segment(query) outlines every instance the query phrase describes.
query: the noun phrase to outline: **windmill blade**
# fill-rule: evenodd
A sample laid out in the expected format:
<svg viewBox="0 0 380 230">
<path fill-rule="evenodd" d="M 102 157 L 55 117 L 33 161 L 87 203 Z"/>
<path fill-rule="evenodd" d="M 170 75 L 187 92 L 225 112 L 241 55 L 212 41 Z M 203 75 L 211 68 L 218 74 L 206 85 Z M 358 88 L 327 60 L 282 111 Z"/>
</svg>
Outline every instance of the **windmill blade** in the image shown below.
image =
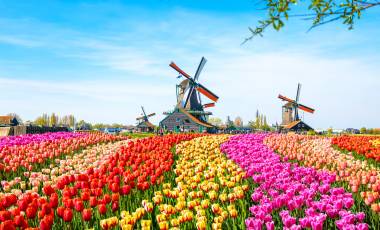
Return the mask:
<svg viewBox="0 0 380 230">
<path fill-rule="evenodd" d="M 192 96 L 194 90 L 194 86 L 195 85 L 191 84 L 189 91 L 187 95 L 187 97 L 184 103 L 185 108 L 186 107 L 190 107 L 190 99 Z"/>
<path fill-rule="evenodd" d="M 206 103 L 208 104 L 204 104 L 203 107 L 204 108 L 208 108 L 216 106 L 215 105 L 215 103 Z"/>
<path fill-rule="evenodd" d="M 143 106 L 141 106 L 143 113 L 144 117 L 146 117 L 146 114 Z"/>
<path fill-rule="evenodd" d="M 156 115 L 156 113 L 152 113 L 152 114 L 147 115 L 147 117 L 151 117 L 155 115 Z"/>
<path fill-rule="evenodd" d="M 291 103 L 292 103 L 296 104 L 297 103 L 293 100 L 287 97 L 283 96 L 279 94 L 278 97 L 279 99 L 290 102 Z"/>
<path fill-rule="evenodd" d="M 144 116 L 140 117 L 137 117 L 136 120 L 141 120 L 145 118 Z"/>
<path fill-rule="evenodd" d="M 205 87 L 198 83 L 199 84 L 197 84 L 195 89 L 200 93 L 207 97 L 211 100 L 215 102 L 220 98 Z"/>
<path fill-rule="evenodd" d="M 198 79 L 201 72 L 203 68 L 207 61 L 207 59 L 203 57 L 202 57 L 201 61 L 194 76 L 194 81 L 198 81 L 196 80 Z"/>
<path fill-rule="evenodd" d="M 169 66 L 171 67 L 179 73 L 185 77 L 192 80 L 190 75 L 189 75 L 181 69 L 173 62 L 171 62 Z"/>
<path fill-rule="evenodd" d="M 298 108 L 306 112 L 313 113 L 314 113 L 315 109 L 305 106 L 301 104 L 300 105 L 299 103 Z"/>
<path fill-rule="evenodd" d="M 296 103 L 298 103 L 301 89 L 301 85 L 299 82 L 298 84 L 296 98 Z"/>
</svg>

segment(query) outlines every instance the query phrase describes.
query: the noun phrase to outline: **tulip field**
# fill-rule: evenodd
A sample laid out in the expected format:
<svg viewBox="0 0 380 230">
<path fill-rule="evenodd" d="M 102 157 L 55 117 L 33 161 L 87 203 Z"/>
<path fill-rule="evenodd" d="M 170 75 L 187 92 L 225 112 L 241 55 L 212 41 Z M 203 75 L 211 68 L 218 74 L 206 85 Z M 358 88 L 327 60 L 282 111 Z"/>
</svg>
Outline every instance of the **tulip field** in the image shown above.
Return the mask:
<svg viewBox="0 0 380 230">
<path fill-rule="evenodd" d="M 44 134 L 0 138 L 0 230 L 7 229 L 179 229 L 215 230 L 220 229 L 361 229 L 380 229 L 380 163 L 380 138 L 375 136 L 350 136 L 328 137 L 270 133 L 262 134 L 226 135 L 191 134 L 174 134 L 133 139 L 99 133 L 48 133 Z"/>
</svg>

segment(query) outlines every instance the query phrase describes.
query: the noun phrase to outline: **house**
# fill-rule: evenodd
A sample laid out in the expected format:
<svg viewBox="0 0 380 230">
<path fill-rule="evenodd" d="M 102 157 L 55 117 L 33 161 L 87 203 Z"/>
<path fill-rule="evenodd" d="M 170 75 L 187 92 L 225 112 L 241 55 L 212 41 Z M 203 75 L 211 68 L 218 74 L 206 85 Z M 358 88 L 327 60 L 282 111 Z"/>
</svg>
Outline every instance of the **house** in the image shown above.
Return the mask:
<svg viewBox="0 0 380 230">
<path fill-rule="evenodd" d="M 16 117 L 12 116 L 0 116 L 0 127 L 7 127 L 16 126 L 20 124 L 20 123 L 17 119 Z"/>
<path fill-rule="evenodd" d="M 211 132 L 216 129 L 216 127 L 206 122 L 202 121 L 185 110 L 185 109 L 177 107 L 173 112 L 167 114 L 166 118 L 163 119 L 160 123 L 160 127 L 161 127 L 168 131 L 175 132 Z"/>
<path fill-rule="evenodd" d="M 282 126 L 282 130 L 287 131 L 295 131 L 293 132 L 302 131 L 306 131 L 313 130 L 313 128 L 312 128 L 301 120 L 296 120 L 298 121 L 294 121 L 286 125 Z"/>
<path fill-rule="evenodd" d="M 141 121 L 136 127 L 138 132 L 153 132 L 155 128 L 155 127 L 151 122 L 147 121 Z"/>
</svg>

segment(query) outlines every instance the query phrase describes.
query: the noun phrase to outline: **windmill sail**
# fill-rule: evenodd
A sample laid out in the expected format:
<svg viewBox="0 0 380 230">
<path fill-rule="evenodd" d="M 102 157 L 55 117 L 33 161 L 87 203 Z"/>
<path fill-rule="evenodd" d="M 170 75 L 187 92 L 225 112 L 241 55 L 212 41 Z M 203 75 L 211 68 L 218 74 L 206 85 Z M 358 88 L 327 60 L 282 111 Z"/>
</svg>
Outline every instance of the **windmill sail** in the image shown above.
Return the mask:
<svg viewBox="0 0 380 230">
<path fill-rule="evenodd" d="M 178 86 L 178 87 L 177 104 L 183 106 L 182 104 L 184 97 L 184 96 L 186 92 L 189 88 L 189 79 L 186 79 L 182 81 Z"/>
</svg>

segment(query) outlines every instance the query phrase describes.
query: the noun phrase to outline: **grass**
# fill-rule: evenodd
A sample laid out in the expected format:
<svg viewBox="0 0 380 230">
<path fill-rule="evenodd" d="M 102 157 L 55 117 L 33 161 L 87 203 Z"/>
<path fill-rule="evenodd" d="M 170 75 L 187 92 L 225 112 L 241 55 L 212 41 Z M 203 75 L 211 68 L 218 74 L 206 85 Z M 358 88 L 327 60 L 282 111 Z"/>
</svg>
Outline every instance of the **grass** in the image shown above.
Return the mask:
<svg viewBox="0 0 380 230">
<path fill-rule="evenodd" d="M 155 134 L 153 133 L 132 133 L 124 132 L 126 133 L 121 133 L 121 135 L 127 136 L 131 138 L 142 138 L 155 136 Z"/>
</svg>

